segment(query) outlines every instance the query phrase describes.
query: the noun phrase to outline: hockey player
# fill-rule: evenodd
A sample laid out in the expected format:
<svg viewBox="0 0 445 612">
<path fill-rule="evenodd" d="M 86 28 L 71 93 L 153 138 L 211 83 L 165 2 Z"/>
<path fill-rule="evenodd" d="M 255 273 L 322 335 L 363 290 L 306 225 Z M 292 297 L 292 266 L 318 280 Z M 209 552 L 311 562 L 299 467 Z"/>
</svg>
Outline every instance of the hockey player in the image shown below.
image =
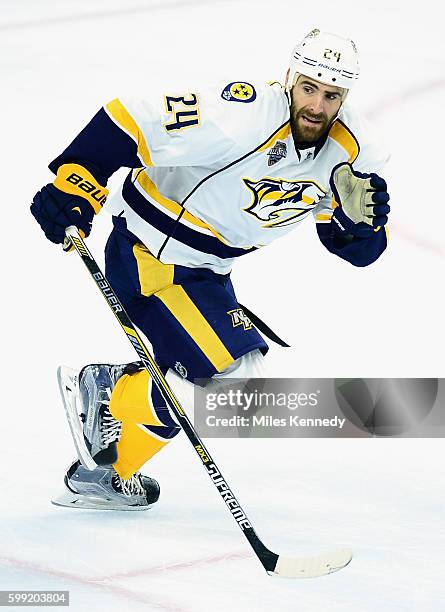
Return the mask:
<svg viewBox="0 0 445 612">
<path fill-rule="evenodd" d="M 284 87 L 277 83 L 258 86 L 249 82 L 235 81 L 200 91 L 167 93 L 163 98 L 115 99 L 104 106 L 72 142 L 49 166 L 57 178 L 35 195 L 31 210 L 49 240 L 62 244 L 66 227 L 74 225 L 88 237 L 94 216 L 100 211 L 108 194 L 107 179 L 122 166 L 131 169 L 119 192 L 105 205 L 113 216 L 114 228 L 105 247 L 106 275 L 135 324 L 143 331 L 153 345 L 155 356 L 173 388 L 179 376 L 192 383 L 196 378 L 261 377 L 261 365 L 268 345 L 240 308 L 229 277 L 234 259 L 264 246 L 295 229 L 307 218 L 314 218 L 319 239 L 329 251 L 356 266 L 370 265 L 385 249 L 389 197 L 384 179 L 380 176 L 388 157 L 372 139 L 372 132 L 345 100 L 359 75 L 357 51 L 353 41 L 314 29 L 294 48 Z M 137 471 L 180 431 L 147 373 L 136 364 L 124 366 L 89 365 L 79 373 L 61 368 L 58 376 L 65 405 L 70 416 L 79 457 L 66 474 L 67 494 L 58 502 L 69 506 L 132 509 L 144 509 L 157 500 L 160 491 L 157 483 Z"/>
</svg>

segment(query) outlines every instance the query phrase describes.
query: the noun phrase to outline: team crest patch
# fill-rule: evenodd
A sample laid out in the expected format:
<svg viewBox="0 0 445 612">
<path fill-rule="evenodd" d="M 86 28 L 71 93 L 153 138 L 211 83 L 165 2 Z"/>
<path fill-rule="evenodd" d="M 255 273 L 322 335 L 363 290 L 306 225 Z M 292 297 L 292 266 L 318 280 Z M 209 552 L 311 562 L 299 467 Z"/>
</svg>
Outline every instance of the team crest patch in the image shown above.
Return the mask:
<svg viewBox="0 0 445 612">
<path fill-rule="evenodd" d="M 287 147 L 286 143 L 281 141 L 277 141 L 268 153 L 269 158 L 268 161 L 268 165 L 271 166 L 280 161 L 281 159 L 286 158 L 287 154 Z"/>
<path fill-rule="evenodd" d="M 287 181 L 283 179 L 267 177 L 258 181 L 243 178 L 244 183 L 252 193 L 253 198 L 251 204 L 243 210 L 252 215 L 262 222 L 262 227 L 267 228 L 286 226 L 298 222 L 328 193 L 313 181 Z"/>
<path fill-rule="evenodd" d="M 234 101 L 247 103 L 248 102 L 253 102 L 256 98 L 256 92 L 254 86 L 246 82 L 234 82 L 227 85 L 224 89 L 221 95 L 224 100 L 229 101 Z"/>
<path fill-rule="evenodd" d="M 233 328 L 234 327 L 242 326 L 245 331 L 252 329 L 252 323 L 250 320 L 241 308 L 239 308 L 227 312 L 227 314 L 231 316 Z"/>
</svg>

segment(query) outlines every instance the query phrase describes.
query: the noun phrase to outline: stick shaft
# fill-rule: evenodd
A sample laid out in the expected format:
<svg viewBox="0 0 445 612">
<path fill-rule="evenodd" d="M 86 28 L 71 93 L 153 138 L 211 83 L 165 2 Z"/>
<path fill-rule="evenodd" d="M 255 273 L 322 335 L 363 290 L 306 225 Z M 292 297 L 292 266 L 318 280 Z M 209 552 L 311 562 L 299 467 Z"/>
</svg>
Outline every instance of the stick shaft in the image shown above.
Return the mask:
<svg viewBox="0 0 445 612">
<path fill-rule="evenodd" d="M 269 572 L 274 570 L 278 559 L 278 555 L 269 550 L 262 542 L 256 533 L 239 503 L 182 407 L 153 357 L 138 333 L 119 299 L 104 275 L 75 227 L 69 227 L 66 231 L 67 238 L 73 245 L 89 272 L 144 366 L 148 371 L 170 409 L 176 417 L 202 463 L 208 475 L 265 569 Z"/>
</svg>

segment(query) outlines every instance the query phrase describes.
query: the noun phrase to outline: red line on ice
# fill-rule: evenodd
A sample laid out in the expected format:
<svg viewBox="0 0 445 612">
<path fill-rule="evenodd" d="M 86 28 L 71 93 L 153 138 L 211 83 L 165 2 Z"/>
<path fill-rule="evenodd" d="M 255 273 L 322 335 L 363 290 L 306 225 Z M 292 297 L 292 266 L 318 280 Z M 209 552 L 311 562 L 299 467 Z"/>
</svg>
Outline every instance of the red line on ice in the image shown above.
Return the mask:
<svg viewBox="0 0 445 612">
<path fill-rule="evenodd" d="M 435 244 L 426 240 L 421 236 L 417 235 L 413 232 L 407 229 L 402 227 L 398 224 L 391 223 L 389 227 L 390 227 L 390 233 L 393 228 L 397 234 L 403 239 L 410 242 L 416 246 L 423 249 L 431 252 L 431 253 L 440 257 L 445 257 L 445 248 L 437 244 Z"/>
<path fill-rule="evenodd" d="M 417 83 L 415 87 L 405 90 L 401 93 L 386 100 L 383 100 L 374 106 L 365 113 L 369 119 L 373 120 L 380 115 L 384 114 L 387 111 L 403 103 L 408 99 L 419 97 L 423 95 L 429 95 L 436 90 L 442 89 L 445 85 L 445 78 L 423 83 Z"/>
<path fill-rule="evenodd" d="M 224 561 L 244 560 L 253 556 L 249 551 L 242 552 L 228 553 L 219 555 L 206 557 L 185 561 L 176 562 L 157 565 L 146 568 L 137 569 L 126 572 L 111 575 L 110 578 L 127 578 L 147 575 L 166 572 L 176 571 L 193 568 L 203 565 L 208 565 Z"/>
<path fill-rule="evenodd" d="M 22 559 L 0 556 L 0 564 L 6 565 L 23 570 L 43 574 L 77 583 L 86 586 L 100 589 L 133 601 L 149 605 L 153 608 L 156 608 L 170 612 L 190 612 L 185 608 L 173 602 L 169 603 L 157 601 L 154 597 L 149 597 L 144 594 L 139 593 L 112 583 L 107 581 L 117 580 L 117 577 L 108 575 L 92 577 L 85 576 L 52 568 Z"/>
</svg>

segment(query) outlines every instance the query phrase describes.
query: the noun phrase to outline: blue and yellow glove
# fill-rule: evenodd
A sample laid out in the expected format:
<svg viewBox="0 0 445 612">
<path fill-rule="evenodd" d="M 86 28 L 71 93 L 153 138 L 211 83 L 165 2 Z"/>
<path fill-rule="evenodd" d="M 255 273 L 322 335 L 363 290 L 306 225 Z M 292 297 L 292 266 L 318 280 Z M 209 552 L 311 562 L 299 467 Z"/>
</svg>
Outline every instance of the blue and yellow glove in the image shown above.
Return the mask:
<svg viewBox="0 0 445 612">
<path fill-rule="evenodd" d="M 52 242 L 58 244 L 63 243 L 65 238 L 65 229 L 72 225 L 76 226 L 82 236 L 87 237 L 90 233 L 94 216 L 101 210 L 109 191 L 100 184 L 90 172 L 79 164 L 65 164 L 59 167 L 54 183 L 46 185 L 34 196 L 33 202 L 30 208 L 31 212 L 41 227 L 46 237 Z"/>
<path fill-rule="evenodd" d="M 331 175 L 330 184 L 334 197 L 334 206 L 336 205 L 332 219 L 332 223 L 336 232 L 345 235 L 351 235 L 359 237 L 369 237 L 377 230 L 388 222 L 388 214 L 390 210 L 388 203 L 390 197 L 387 191 L 387 185 L 384 179 L 374 173 L 368 174 L 356 172 L 349 163 L 342 163 L 335 167 Z"/>
</svg>

